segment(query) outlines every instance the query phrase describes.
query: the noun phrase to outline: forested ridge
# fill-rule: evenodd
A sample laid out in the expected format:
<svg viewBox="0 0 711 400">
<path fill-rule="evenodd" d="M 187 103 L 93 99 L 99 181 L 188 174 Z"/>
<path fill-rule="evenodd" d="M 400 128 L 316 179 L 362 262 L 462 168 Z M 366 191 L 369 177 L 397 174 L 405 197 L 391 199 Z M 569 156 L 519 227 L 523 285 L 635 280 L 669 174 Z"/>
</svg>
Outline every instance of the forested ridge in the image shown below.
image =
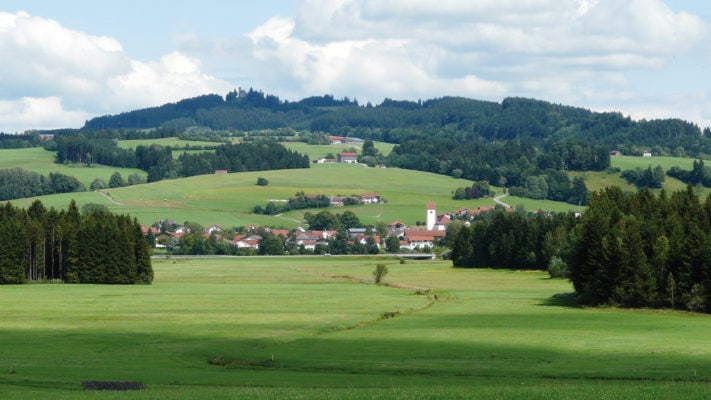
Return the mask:
<svg viewBox="0 0 711 400">
<path fill-rule="evenodd" d="M 660 153 L 676 154 L 684 151 L 688 155 L 711 154 L 710 130 L 679 119 L 636 121 L 617 112 L 595 112 L 582 108 L 556 104 L 540 100 L 512 97 L 504 99 L 501 103 L 457 97 L 446 97 L 414 102 L 386 99 L 377 105 L 361 105 L 354 99 L 336 99 L 330 95 L 310 97 L 296 102 L 285 101 L 276 96 L 250 89 L 249 91 L 232 92 L 223 97 L 215 94 L 196 97 L 161 106 L 95 118 L 86 122 L 82 130 L 129 129 L 142 129 L 164 127 L 201 126 L 216 130 L 227 129 L 241 131 L 286 128 L 368 139 L 398 144 L 417 139 L 445 138 L 463 142 L 479 139 L 486 141 L 503 141 L 512 140 L 532 143 L 544 150 L 549 150 L 554 144 L 563 140 L 620 149 L 626 154 L 641 154 L 644 148 Z"/>
<path fill-rule="evenodd" d="M 61 281 L 67 283 L 90 283 L 123 284 L 151 283 L 153 278 L 149 246 L 137 221 L 125 215 L 114 215 L 99 207 L 81 215 L 73 200 L 65 210 L 46 209 L 40 201 L 36 201 L 27 209 L 20 209 L 7 202 L 0 210 L 0 283 L 22 283 L 30 281 Z"/>
</svg>

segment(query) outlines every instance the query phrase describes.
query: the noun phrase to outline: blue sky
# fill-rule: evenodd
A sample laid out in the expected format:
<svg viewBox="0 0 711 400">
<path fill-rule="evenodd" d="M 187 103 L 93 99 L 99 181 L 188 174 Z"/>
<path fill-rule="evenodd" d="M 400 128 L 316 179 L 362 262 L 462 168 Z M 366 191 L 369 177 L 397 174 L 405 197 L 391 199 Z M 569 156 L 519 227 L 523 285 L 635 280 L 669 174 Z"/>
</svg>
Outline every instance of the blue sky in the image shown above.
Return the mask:
<svg viewBox="0 0 711 400">
<path fill-rule="evenodd" d="M 90 117 L 161 104 L 205 93 L 223 94 L 235 87 L 254 87 L 290 100 L 326 93 L 379 103 L 385 97 L 414 100 L 453 95 L 496 101 L 508 96 L 530 97 L 597 110 L 613 110 L 637 118 L 681 118 L 711 127 L 711 83 L 707 70 L 711 62 L 711 2 L 693 0 L 477 0 L 294 0 L 247 2 L 213 0 L 195 1 L 78 1 L 0 0 L 0 127 L 0 131 L 17 132 L 37 128 L 79 127 Z"/>
</svg>

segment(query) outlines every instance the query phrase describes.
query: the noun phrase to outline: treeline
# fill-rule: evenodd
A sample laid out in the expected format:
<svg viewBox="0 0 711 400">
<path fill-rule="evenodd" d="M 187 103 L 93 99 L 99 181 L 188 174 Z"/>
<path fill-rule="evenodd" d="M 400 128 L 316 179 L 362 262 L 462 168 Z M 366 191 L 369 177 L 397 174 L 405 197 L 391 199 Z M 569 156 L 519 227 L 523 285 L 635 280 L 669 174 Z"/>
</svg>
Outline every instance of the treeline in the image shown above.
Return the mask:
<svg viewBox="0 0 711 400">
<path fill-rule="evenodd" d="M 11 284 L 33 281 L 61 281 L 67 283 L 91 283 L 124 284 L 151 283 L 153 278 L 149 247 L 138 222 L 125 215 L 114 215 L 100 208 L 94 208 L 84 215 L 80 214 L 73 200 L 67 210 L 46 209 L 40 201 L 36 201 L 27 209 L 16 208 L 9 203 L 0 208 L 0 261 L 0 283 Z"/>
<path fill-rule="evenodd" d="M 39 134 L 37 132 L 22 134 L 11 134 L 0 132 L 0 149 L 10 149 L 23 148 L 38 147 L 41 143 Z"/>
<path fill-rule="evenodd" d="M 234 172 L 300 168 L 309 168 L 309 157 L 290 150 L 280 144 L 270 140 L 263 140 L 234 144 L 227 143 L 217 146 L 214 151 L 194 154 L 183 153 L 175 160 L 172 147 L 154 144 L 149 146 L 140 145 L 133 149 L 123 149 L 118 146 L 116 137 L 111 137 L 111 132 L 103 131 L 94 133 L 84 132 L 67 134 L 56 137 L 52 147 L 57 152 L 56 159 L 57 163 L 81 163 L 89 165 L 96 163 L 110 166 L 142 169 L 148 173 L 148 182 L 212 173 L 216 170 L 223 169 Z M 161 135 L 172 131 L 163 129 Z M 126 131 L 122 131 L 124 136 Z"/>
<path fill-rule="evenodd" d="M 468 267 L 548 268 L 551 274 L 571 278 L 579 304 L 593 306 L 606 304 L 630 307 L 668 307 L 696 311 L 711 312 L 711 195 L 702 203 L 690 185 L 685 191 L 675 192 L 669 196 L 663 189 L 657 197 L 645 188 L 634 194 L 625 195 L 619 187 L 611 187 L 594 194 L 585 213 L 579 219 L 571 214 L 527 217 L 514 213 L 496 213 L 491 218 L 473 223 L 469 228 L 456 223 L 449 228 L 447 239 L 452 249 L 451 255 L 455 266 Z"/>
<path fill-rule="evenodd" d="M 2 201 L 20 198 L 25 198 L 52 194 L 87 191 L 85 185 L 76 178 L 72 176 L 68 176 L 57 172 L 51 172 L 48 177 L 31 171 L 27 171 L 21 168 L 11 168 L 7 169 L 0 169 L 0 200 Z"/>
</svg>

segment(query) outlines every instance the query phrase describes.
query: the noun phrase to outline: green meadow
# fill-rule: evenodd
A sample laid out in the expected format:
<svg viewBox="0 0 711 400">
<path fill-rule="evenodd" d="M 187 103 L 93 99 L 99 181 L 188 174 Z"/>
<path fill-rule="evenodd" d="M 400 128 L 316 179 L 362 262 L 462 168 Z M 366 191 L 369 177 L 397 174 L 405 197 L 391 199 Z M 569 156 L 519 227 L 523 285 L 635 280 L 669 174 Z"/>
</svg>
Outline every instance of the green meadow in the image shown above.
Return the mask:
<svg viewBox="0 0 711 400">
<path fill-rule="evenodd" d="M 345 257 L 264 257 L 260 258 L 164 259 L 154 261 L 156 280 L 149 286 L 34 284 L 0 288 L 0 391 L 3 399 L 137 399 L 250 398 L 383 399 L 470 398 L 581 399 L 620 398 L 707 399 L 710 387 L 711 344 L 707 338 L 711 325 L 711 316 L 670 311 L 577 308 L 571 303 L 571 286 L 567 281 L 550 279 L 542 272 L 454 269 L 445 261 L 409 261 L 402 265 L 396 259 Z M 80 383 L 84 381 L 142 381 L 148 389 L 141 392 L 85 392 Z M 371 284 L 371 274 L 377 263 L 386 263 L 390 270 L 382 285 Z"/>
<path fill-rule="evenodd" d="M 56 172 L 75 177 L 85 185 L 88 189 L 94 179 L 98 178 L 103 180 L 108 183 L 111 175 L 115 172 L 119 172 L 126 179 L 130 174 L 148 175 L 144 171 L 137 169 L 112 167 L 95 164 L 90 167 L 84 165 L 62 164 L 58 164 L 54 162 L 56 153 L 39 148 L 15 149 L 0 149 L 0 169 L 13 168 L 18 167 L 47 176 L 52 172 Z"/>
</svg>

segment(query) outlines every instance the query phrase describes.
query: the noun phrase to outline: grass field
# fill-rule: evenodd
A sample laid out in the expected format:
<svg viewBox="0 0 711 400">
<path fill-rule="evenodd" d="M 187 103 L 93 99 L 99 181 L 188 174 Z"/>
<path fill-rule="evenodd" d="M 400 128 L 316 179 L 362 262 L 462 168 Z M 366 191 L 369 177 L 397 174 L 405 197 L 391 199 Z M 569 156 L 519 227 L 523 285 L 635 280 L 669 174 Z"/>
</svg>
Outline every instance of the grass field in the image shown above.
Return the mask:
<svg viewBox="0 0 711 400">
<path fill-rule="evenodd" d="M 707 338 L 711 325 L 711 316 L 666 311 L 575 308 L 571 303 L 569 282 L 549 279 L 541 272 L 451 269 L 449 262 L 434 261 L 399 264 L 396 260 L 344 257 L 175 259 L 155 261 L 156 279 L 151 286 L 44 285 L 4 286 L 0 292 L 0 336 L 0 391 L 3 399 L 148 398 L 174 399 L 293 398 L 341 399 L 510 398 L 541 399 L 657 398 L 678 399 L 707 398 L 711 383 L 711 344 Z M 114 393 L 81 391 L 81 380 L 140 381 L 148 386 L 145 392 Z M 382 287 L 367 283 L 376 264 L 386 262 L 391 270 Z"/>
<path fill-rule="evenodd" d="M 198 141 L 194 141 L 182 140 L 176 137 L 171 137 L 169 138 L 146 139 L 122 140 L 118 141 L 118 147 L 126 149 L 134 149 L 139 146 L 149 146 L 152 144 L 157 144 L 166 147 L 180 148 L 202 146 L 215 147 L 221 145 L 222 143 Z"/>
<path fill-rule="evenodd" d="M 18 167 L 47 176 L 52 172 L 58 172 L 66 175 L 73 176 L 80 180 L 88 189 L 92 181 L 97 178 L 103 179 L 107 184 L 113 172 L 119 172 L 126 180 L 129 175 L 136 173 L 145 177 L 147 173 L 138 169 L 111 167 L 99 165 L 95 165 L 88 167 L 81 165 L 72 165 L 56 164 L 54 161 L 56 153 L 47 151 L 42 148 L 29 148 L 27 149 L 0 149 L 0 169 L 13 168 Z"/>
</svg>

